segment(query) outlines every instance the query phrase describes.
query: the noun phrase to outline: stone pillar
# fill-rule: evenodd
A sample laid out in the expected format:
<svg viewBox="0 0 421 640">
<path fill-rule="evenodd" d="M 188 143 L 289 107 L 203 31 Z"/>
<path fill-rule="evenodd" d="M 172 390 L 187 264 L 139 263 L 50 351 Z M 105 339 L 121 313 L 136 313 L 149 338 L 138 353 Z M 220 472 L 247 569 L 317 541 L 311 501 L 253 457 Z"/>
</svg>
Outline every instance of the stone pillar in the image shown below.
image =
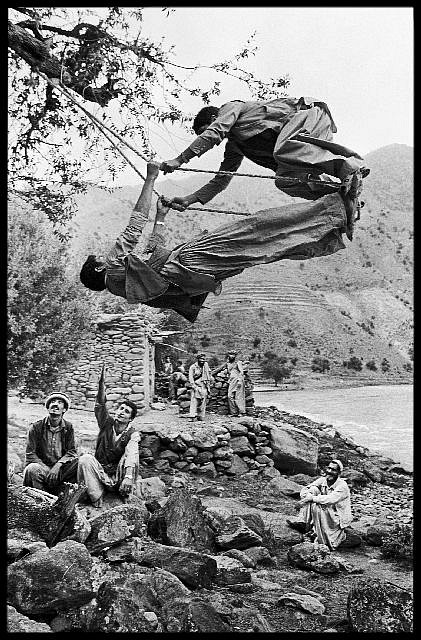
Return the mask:
<svg viewBox="0 0 421 640">
<path fill-rule="evenodd" d="M 86 345 L 86 354 L 77 364 L 73 371 L 64 376 L 61 389 L 68 394 L 76 408 L 94 409 L 99 374 L 104 361 L 107 369 L 106 380 L 107 400 L 112 404 L 124 398 L 132 399 L 142 411 L 152 398 L 150 391 L 153 386 L 154 369 L 153 364 L 154 348 L 147 336 L 153 330 L 152 326 L 146 323 L 135 311 L 124 314 L 102 314 L 96 321 L 95 333 L 90 343 Z"/>
</svg>

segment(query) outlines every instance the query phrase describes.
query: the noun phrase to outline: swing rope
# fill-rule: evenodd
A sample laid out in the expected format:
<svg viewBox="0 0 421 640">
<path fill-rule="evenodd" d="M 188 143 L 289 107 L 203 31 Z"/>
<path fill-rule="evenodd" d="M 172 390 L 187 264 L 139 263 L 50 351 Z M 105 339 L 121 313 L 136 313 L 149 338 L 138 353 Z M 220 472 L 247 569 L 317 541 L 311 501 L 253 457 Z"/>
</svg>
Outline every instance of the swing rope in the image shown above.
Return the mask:
<svg viewBox="0 0 421 640">
<path fill-rule="evenodd" d="M 145 177 L 123 151 L 107 133 L 110 133 L 145 162 L 150 162 L 143 154 L 126 140 L 117 132 L 100 120 L 80 103 L 74 97 L 71 93 L 60 81 L 54 82 L 43 73 L 38 70 L 38 75 L 44 79 L 49 85 L 60 91 L 85 114 L 117 151 L 140 177 L 145 181 Z M 178 167 L 178 171 L 201 173 L 209 173 L 217 175 L 248 177 L 276 180 L 283 180 L 278 176 L 273 176 L 226 171 L 218 171 Z M 249 212 L 244 212 L 223 210 L 189 206 L 183 213 L 187 211 L 205 211 L 217 213 L 248 216 L 253 214 Z M 285 179 L 287 184 L 294 183 L 302 183 L 302 179 L 289 177 Z M 329 184 L 328 182 L 312 178 L 311 182 L 318 183 Z M 153 191 L 159 198 L 161 195 L 153 187 Z M 169 203 L 162 196 L 163 203 Z"/>
</svg>

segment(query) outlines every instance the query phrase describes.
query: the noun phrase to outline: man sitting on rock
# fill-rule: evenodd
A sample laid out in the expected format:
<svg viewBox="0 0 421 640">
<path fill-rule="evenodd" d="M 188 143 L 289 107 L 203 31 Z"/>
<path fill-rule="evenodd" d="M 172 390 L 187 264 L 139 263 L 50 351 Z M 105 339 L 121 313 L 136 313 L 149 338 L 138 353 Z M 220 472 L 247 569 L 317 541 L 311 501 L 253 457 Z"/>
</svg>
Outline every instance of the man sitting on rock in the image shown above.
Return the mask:
<svg viewBox="0 0 421 640">
<path fill-rule="evenodd" d="M 177 404 L 177 399 L 178 391 L 179 387 L 184 387 L 187 381 L 186 370 L 182 360 L 177 360 L 177 365 L 174 372 L 171 374 L 169 382 L 169 389 L 168 398 L 173 404 Z"/>
<path fill-rule="evenodd" d="M 48 412 L 48 416 L 36 422 L 30 427 L 27 438 L 26 457 L 26 466 L 24 470 L 23 485 L 43 490 L 56 495 L 62 482 L 75 482 L 78 462 L 78 458 L 75 445 L 73 425 L 62 417 L 70 407 L 70 400 L 64 393 L 54 392 L 48 396 L 45 402 L 45 406 Z"/>
<path fill-rule="evenodd" d="M 78 473 L 78 482 L 86 485 L 88 495 L 94 507 L 98 508 L 102 506 L 103 498 L 106 488 L 117 491 L 123 496 L 127 496 L 135 485 L 138 473 L 139 461 L 138 445 L 140 437 L 134 426 L 130 424 L 137 414 L 137 407 L 135 403 L 127 399 L 121 400 L 116 410 L 115 419 L 111 417 L 106 406 L 105 377 L 105 364 L 102 369 L 99 381 L 99 385 L 95 408 L 95 414 L 99 428 L 95 454 L 84 454 L 79 458 Z"/>
<path fill-rule="evenodd" d="M 350 491 L 346 481 L 340 477 L 343 467 L 341 461 L 337 459 L 331 461 L 326 468 L 326 475 L 322 476 L 303 488 L 300 493 L 300 503 L 302 507 L 296 519 L 288 519 L 287 523 L 294 528 L 308 532 L 305 537 L 309 540 L 328 546 L 331 550 L 335 549 L 345 540 L 346 536 L 344 529 L 349 526 L 352 520 L 350 495 Z"/>
</svg>

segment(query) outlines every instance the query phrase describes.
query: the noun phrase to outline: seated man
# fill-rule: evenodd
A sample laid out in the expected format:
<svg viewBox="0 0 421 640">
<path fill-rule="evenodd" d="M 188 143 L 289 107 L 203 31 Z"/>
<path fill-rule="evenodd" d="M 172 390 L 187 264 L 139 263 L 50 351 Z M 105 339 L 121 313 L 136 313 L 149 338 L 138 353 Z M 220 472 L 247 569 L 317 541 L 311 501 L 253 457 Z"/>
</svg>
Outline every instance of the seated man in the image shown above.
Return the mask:
<svg viewBox="0 0 421 640">
<path fill-rule="evenodd" d="M 125 399 L 119 402 L 114 420 L 110 415 L 106 406 L 105 379 L 105 364 L 100 375 L 98 392 L 95 407 L 95 414 L 99 428 L 95 454 L 84 454 L 80 457 L 77 474 L 78 482 L 86 485 L 87 493 L 94 507 L 101 507 L 106 488 L 117 491 L 123 496 L 127 496 L 135 485 L 137 477 L 139 464 L 138 445 L 140 437 L 134 426 L 129 424 L 137 415 L 137 407 L 134 402 Z"/>
<path fill-rule="evenodd" d="M 158 227 L 162 230 L 169 208 L 158 198 L 156 215 L 151 234 L 145 232 L 155 181 L 159 173 L 159 163 L 149 162 L 147 172 L 147 177 L 140 196 L 128 224 L 105 259 L 94 255 L 89 255 L 80 272 L 80 279 L 85 286 L 95 291 L 107 290 L 133 304 L 143 303 L 153 307 L 174 310 L 191 322 L 195 321 L 209 292 L 220 293 L 223 280 L 241 273 L 244 269 L 285 259 L 301 260 L 328 255 L 345 248 L 342 237 L 347 225 L 346 207 L 356 208 L 358 197 L 352 186 L 346 194 L 333 193 L 313 201 L 264 210 L 236 221 L 223 224 L 211 232 L 205 232 L 172 250 L 162 247 L 163 239 L 157 232 Z M 139 239 L 142 246 L 138 250 Z"/>
<path fill-rule="evenodd" d="M 70 407 L 69 398 L 64 394 L 57 391 L 48 396 L 45 402 L 45 406 L 49 416 L 36 422 L 30 427 L 27 438 L 26 457 L 26 466 L 24 470 L 23 485 L 43 490 L 53 494 L 57 494 L 63 482 L 75 482 L 78 460 L 75 444 L 73 425 L 62 417 Z"/>
<path fill-rule="evenodd" d="M 244 367 L 249 363 L 238 360 L 236 360 L 237 352 L 234 351 L 227 354 L 227 361 L 212 371 L 212 376 L 225 370 L 228 375 L 228 387 L 227 398 L 229 414 L 234 416 L 238 415 L 242 416 L 246 414 L 245 399 L 245 390 Z"/>
<path fill-rule="evenodd" d="M 169 392 L 168 396 L 169 400 L 176 404 L 177 402 L 178 389 L 185 386 L 187 379 L 185 367 L 182 360 L 177 360 L 177 364 L 174 372 L 171 374 L 169 382 Z"/>
<path fill-rule="evenodd" d="M 302 507 L 296 519 L 290 518 L 286 522 L 295 528 L 308 531 L 307 538 L 327 546 L 332 550 L 337 548 L 346 538 L 344 530 L 352 521 L 350 491 L 346 481 L 340 477 L 343 467 L 341 461 L 336 459 L 331 461 L 326 469 L 326 476 L 322 476 L 302 489 L 300 493 L 301 499 L 299 503 Z"/>
</svg>

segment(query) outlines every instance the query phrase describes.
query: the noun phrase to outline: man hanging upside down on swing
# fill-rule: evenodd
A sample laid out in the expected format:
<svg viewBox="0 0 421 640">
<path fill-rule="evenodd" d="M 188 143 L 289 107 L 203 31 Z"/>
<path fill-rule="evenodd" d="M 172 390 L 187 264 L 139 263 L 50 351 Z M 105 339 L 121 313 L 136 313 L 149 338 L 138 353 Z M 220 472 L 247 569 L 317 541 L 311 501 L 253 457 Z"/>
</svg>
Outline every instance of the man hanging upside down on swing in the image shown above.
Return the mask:
<svg viewBox="0 0 421 640">
<path fill-rule="evenodd" d="M 195 157 L 199 157 L 227 138 L 224 157 L 218 171 L 236 172 L 245 157 L 260 166 L 273 170 L 276 175 L 275 186 L 291 196 L 314 200 L 341 189 L 347 192 L 352 182 L 354 191 L 362 191 L 362 179 L 370 173 L 362 157 L 355 152 L 332 141 L 337 129 L 327 104 L 315 98 L 307 97 L 296 98 L 286 96 L 268 101 L 231 101 L 218 108 L 214 106 L 205 107 L 198 112 L 193 123 L 193 129 L 197 137 L 178 157 L 162 163 L 161 168 L 165 174 L 172 172 Z M 170 207 L 182 211 L 194 203 L 206 204 L 229 185 L 232 175 L 218 174 L 200 189 L 186 196 L 172 198 Z M 352 240 L 354 219 L 348 209 L 347 237 Z M 362 205 L 358 204 L 355 219 L 359 218 L 359 210 Z"/>
<path fill-rule="evenodd" d="M 146 231 L 155 181 L 159 174 L 160 163 L 150 162 L 147 168 L 147 176 L 140 195 L 126 227 L 105 258 L 89 255 L 82 268 L 79 277 L 85 286 L 95 291 L 107 290 L 133 304 L 142 303 L 152 307 L 174 310 L 191 322 L 195 321 L 207 295 L 211 292 L 217 295 L 221 290 L 223 280 L 241 273 L 244 269 L 285 259 L 301 260 L 328 255 L 345 248 L 342 238 L 347 226 L 347 211 L 355 212 L 358 205 L 358 194 L 352 183 L 347 192 L 335 192 L 312 201 L 263 210 L 239 220 L 223 224 L 210 232 L 205 232 L 171 250 L 165 247 L 162 234 L 169 207 L 159 197 L 151 231 Z"/>
</svg>

